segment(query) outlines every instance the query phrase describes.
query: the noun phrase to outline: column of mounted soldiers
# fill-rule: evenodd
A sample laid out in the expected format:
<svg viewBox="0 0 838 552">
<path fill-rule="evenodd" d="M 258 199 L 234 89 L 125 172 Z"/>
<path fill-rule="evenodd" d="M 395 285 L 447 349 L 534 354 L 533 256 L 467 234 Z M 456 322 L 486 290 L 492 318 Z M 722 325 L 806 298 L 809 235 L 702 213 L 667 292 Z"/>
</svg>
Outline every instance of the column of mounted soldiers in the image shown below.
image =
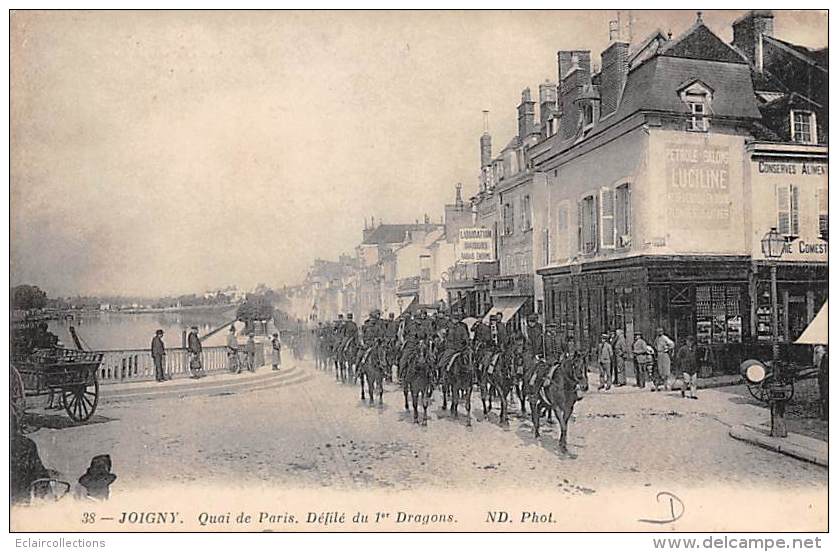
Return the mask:
<svg viewBox="0 0 838 552">
<path fill-rule="evenodd" d="M 330 323 L 319 323 L 314 332 L 316 364 L 322 370 L 334 369 L 336 381 L 347 383 L 361 383 L 361 399 L 365 399 L 364 381 L 368 384 L 370 405 L 375 393 L 382 397 L 384 381 L 398 383 L 404 392 L 405 408 L 409 410 L 408 395 L 414 395 L 414 421 L 418 421 L 417 402 L 420 397 L 425 413 L 422 423 L 426 423 L 428 401 L 436 388 L 442 392 L 442 409 L 447 410 L 450 397 L 452 415 L 456 418 L 458 405 L 462 402 L 470 425 L 471 393 L 475 386 L 480 390 L 485 420 L 492 409 L 492 399 L 498 399 L 501 404 L 500 422 L 508 421 L 507 402 L 514 390 L 522 417 L 526 413 L 528 403 L 537 433 L 537 418 L 546 412 L 551 418 L 554 411 L 561 423 L 565 413 L 552 407 L 567 406 L 563 397 L 558 397 L 559 405 L 551 404 L 550 395 L 543 392 L 552 386 L 558 394 L 572 394 L 574 402 L 582 396 L 577 392 L 588 386 L 584 373 L 585 359 L 574 348 L 572 341 L 561 343 L 553 330 L 545 333 L 536 315 L 530 316 L 522 328 L 507 328 L 500 313 L 494 313 L 485 320 L 464 319 L 461 310 L 439 310 L 431 315 L 425 308 L 382 319 L 380 310 L 373 310 L 359 329 L 350 313 Z"/>
</svg>

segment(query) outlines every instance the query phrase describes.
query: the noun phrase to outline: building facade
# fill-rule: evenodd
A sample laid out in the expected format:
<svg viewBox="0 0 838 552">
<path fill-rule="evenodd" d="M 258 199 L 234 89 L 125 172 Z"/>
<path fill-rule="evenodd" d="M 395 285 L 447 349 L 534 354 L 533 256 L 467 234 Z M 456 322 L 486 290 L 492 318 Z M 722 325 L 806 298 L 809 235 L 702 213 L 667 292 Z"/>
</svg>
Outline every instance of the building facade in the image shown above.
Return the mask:
<svg viewBox="0 0 838 552">
<path fill-rule="evenodd" d="M 816 236 L 826 188 L 825 145 L 791 143 L 775 132 L 776 142 L 763 143 L 754 138 L 757 131 L 771 132 L 762 112 L 763 102 L 755 91 L 766 78 L 746 56 L 714 35 L 700 20 L 676 40 L 656 33 L 634 48 L 617 37 L 602 54 L 602 71 L 592 75 L 589 51 L 559 51 L 559 121 L 557 131 L 531 148 L 534 197 L 544 198 L 545 212 L 535 217 L 534 230 L 545 237 L 543 246 L 536 249 L 537 272 L 542 279 L 546 322 L 555 324 L 560 334 L 584 348 L 594 347 L 600 334 L 620 327 L 629 335 L 639 331 L 649 340 L 660 326 L 679 344 L 689 335 L 697 336 L 707 363 L 720 370 L 733 370 L 765 340 L 763 290 L 766 273 L 759 240 L 773 226 L 786 226 L 790 248 L 808 252 L 789 254 L 783 261 L 790 288 L 783 301 L 788 341 L 812 318 L 825 297 L 825 241 Z M 786 169 L 768 166 L 787 156 L 795 157 L 800 184 L 793 182 Z M 754 25 L 754 16 L 738 23 Z"/>
</svg>

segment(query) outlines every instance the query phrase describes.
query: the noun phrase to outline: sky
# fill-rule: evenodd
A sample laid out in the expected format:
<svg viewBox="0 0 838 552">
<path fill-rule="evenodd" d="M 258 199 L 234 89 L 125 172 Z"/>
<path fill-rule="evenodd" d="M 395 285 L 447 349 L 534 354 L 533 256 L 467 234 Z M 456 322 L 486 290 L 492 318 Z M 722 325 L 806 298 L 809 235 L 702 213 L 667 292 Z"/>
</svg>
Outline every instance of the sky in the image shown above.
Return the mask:
<svg viewBox="0 0 838 552">
<path fill-rule="evenodd" d="M 199 292 L 232 284 L 248 289 L 261 282 L 273 287 L 300 283 L 311 260 L 352 252 L 369 217 L 388 223 L 411 222 L 428 214 L 437 221 L 461 181 L 466 198 L 477 191 L 482 110 L 488 110 L 495 154 L 514 136 L 520 91 L 556 77 L 556 51 L 564 49 L 591 49 L 595 66 L 608 42 L 608 23 L 618 12 L 600 11 L 382 12 L 13 12 L 11 18 L 11 215 L 10 252 L 11 284 L 34 283 L 53 296 L 111 294 L 154 296 Z M 827 45 L 827 16 L 821 12 L 775 12 L 775 37 L 816 48 Z M 632 36 L 637 42 L 658 28 L 678 35 L 695 22 L 694 11 L 656 12 L 632 10 Z M 726 42 L 732 39 L 731 24 L 743 11 L 703 12 L 704 22 Z"/>
</svg>

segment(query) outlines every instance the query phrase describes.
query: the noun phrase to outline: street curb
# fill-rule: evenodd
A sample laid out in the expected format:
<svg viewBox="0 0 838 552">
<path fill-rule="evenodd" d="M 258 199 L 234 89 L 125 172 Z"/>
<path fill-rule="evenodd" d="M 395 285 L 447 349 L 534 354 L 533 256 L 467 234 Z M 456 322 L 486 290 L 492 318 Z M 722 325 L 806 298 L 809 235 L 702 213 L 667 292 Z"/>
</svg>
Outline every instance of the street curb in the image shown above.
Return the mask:
<svg viewBox="0 0 838 552">
<path fill-rule="evenodd" d="M 252 376 L 239 379 L 235 378 L 211 381 L 198 380 L 189 386 L 153 387 L 147 387 L 140 389 L 129 389 L 116 392 L 103 394 L 101 399 L 105 402 L 119 402 L 157 398 L 175 397 L 188 394 L 208 394 L 232 390 L 244 391 L 265 386 L 272 386 L 290 380 L 298 379 L 306 374 L 303 370 L 293 367 L 284 371 L 261 374 L 257 377 Z"/>
<path fill-rule="evenodd" d="M 828 443 L 798 434 L 791 433 L 785 438 L 774 438 L 758 429 L 743 425 L 731 427 L 729 433 L 731 437 L 766 449 L 828 468 Z"/>
</svg>

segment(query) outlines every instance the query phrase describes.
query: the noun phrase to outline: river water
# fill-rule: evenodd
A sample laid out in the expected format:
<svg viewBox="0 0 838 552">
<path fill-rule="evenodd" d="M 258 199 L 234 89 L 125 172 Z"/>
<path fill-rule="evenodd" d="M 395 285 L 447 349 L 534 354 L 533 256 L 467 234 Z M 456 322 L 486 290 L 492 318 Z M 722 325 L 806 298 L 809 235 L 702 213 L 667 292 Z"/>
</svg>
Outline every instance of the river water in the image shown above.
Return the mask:
<svg viewBox="0 0 838 552">
<path fill-rule="evenodd" d="M 134 314 L 99 312 L 75 314 L 72 319 L 53 320 L 49 322 L 49 330 L 60 338 L 65 347 L 74 348 L 74 343 L 69 332 L 69 326 L 75 326 L 77 332 L 86 348 L 94 350 L 125 349 L 148 349 L 156 330 L 161 328 L 164 332 L 164 342 L 167 347 L 181 347 L 182 331 L 187 330 L 193 325 L 199 327 L 199 335 L 203 336 L 222 325 L 231 321 L 235 314 L 234 309 L 227 312 L 208 312 L 150 313 Z"/>
</svg>

